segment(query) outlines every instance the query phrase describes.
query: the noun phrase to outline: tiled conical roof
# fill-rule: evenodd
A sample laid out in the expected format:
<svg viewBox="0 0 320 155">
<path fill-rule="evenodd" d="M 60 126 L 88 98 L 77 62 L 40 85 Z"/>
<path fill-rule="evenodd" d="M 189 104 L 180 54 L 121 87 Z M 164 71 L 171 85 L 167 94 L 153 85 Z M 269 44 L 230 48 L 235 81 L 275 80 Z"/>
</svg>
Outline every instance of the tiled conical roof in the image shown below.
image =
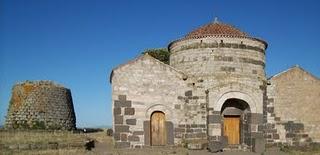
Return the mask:
<svg viewBox="0 0 320 155">
<path fill-rule="evenodd" d="M 186 38 L 190 38 L 207 36 L 218 35 L 226 36 L 239 37 L 248 37 L 248 35 L 240 30 L 230 25 L 222 23 L 215 21 L 215 22 L 205 25 L 191 32 L 184 37 Z"/>
<path fill-rule="evenodd" d="M 170 49 L 172 45 L 178 42 L 185 40 L 193 39 L 206 38 L 244 38 L 256 41 L 258 41 L 264 44 L 266 49 L 268 45 L 264 40 L 254 37 L 253 37 L 246 33 L 233 26 L 217 21 L 217 17 L 214 22 L 204 25 L 192 31 L 186 35 L 184 37 L 174 41 L 169 44 L 168 47 Z"/>
</svg>

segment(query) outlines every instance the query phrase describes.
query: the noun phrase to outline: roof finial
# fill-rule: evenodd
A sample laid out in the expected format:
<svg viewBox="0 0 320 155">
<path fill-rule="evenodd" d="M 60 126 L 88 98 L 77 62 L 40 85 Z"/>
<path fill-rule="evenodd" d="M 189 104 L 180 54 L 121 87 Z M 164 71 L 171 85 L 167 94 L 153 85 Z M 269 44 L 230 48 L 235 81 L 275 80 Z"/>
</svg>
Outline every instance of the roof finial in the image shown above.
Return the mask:
<svg viewBox="0 0 320 155">
<path fill-rule="evenodd" d="M 215 17 L 214 19 L 214 23 L 219 23 L 218 18 L 219 17 Z"/>
</svg>

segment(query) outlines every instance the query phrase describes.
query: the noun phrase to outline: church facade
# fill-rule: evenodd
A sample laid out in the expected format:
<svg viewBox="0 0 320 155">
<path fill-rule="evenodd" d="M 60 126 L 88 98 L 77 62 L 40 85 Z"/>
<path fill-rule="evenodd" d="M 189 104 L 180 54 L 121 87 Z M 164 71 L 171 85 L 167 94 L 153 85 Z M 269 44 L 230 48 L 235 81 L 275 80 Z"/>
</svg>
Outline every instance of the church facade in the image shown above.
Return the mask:
<svg viewBox="0 0 320 155">
<path fill-rule="evenodd" d="M 230 25 L 215 21 L 199 28 L 189 33 L 184 37 L 172 42 L 167 46 L 170 53 L 170 65 L 165 64 L 149 55 L 144 54 L 129 62 L 113 69 L 110 78 L 112 89 L 113 126 L 115 146 L 121 148 L 137 148 L 145 146 L 181 145 L 191 148 L 200 148 L 207 144 L 214 150 L 219 150 L 230 147 L 236 147 L 255 151 L 263 149 L 265 145 L 275 145 L 281 143 L 299 144 L 320 140 L 319 129 L 320 119 L 304 115 L 304 119 L 300 119 L 298 105 L 306 100 L 283 99 L 283 95 L 293 95 L 301 93 L 301 89 L 311 88 L 314 93 L 297 95 L 303 98 L 307 95 L 309 99 L 320 97 L 320 80 L 298 67 L 295 67 L 270 79 L 266 79 L 265 68 L 265 57 L 268 44 L 263 40 L 251 36 Z M 291 86 L 290 80 L 282 80 L 287 82 L 287 86 L 279 79 L 294 71 L 297 78 L 292 82 L 305 82 L 302 88 L 297 84 L 288 92 L 279 88 Z M 297 101 L 297 106 L 293 106 L 290 111 L 295 111 L 290 118 L 281 111 L 285 109 L 283 105 L 292 106 Z M 308 104 L 315 106 L 320 105 L 319 100 Z M 306 76 L 310 80 L 303 80 Z M 313 108 L 308 108 L 305 112 Z M 318 111 L 313 109 L 314 113 Z"/>
</svg>

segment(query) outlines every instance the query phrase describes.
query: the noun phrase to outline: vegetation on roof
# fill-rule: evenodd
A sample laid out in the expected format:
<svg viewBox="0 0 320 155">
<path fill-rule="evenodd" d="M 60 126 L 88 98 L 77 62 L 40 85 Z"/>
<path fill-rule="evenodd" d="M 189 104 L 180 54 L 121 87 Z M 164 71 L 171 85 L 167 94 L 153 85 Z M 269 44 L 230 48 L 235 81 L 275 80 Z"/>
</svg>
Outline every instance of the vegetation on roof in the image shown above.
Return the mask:
<svg viewBox="0 0 320 155">
<path fill-rule="evenodd" d="M 143 52 L 143 54 L 147 54 L 146 53 L 162 62 L 166 64 L 170 64 L 169 63 L 170 54 L 167 48 L 158 48 L 156 49 L 147 49 L 147 50 Z"/>
</svg>

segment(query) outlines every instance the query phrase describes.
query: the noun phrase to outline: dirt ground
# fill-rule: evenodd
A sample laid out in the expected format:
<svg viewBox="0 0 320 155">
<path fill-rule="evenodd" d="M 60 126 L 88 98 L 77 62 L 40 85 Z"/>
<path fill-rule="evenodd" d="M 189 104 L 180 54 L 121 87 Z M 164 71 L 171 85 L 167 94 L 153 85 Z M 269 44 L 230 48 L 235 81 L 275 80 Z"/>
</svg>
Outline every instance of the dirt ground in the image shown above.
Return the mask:
<svg viewBox="0 0 320 155">
<path fill-rule="evenodd" d="M 10 135 L 4 133 L 0 134 L 0 144 L 17 143 L 22 141 L 26 143 L 30 141 L 33 142 L 47 141 L 47 139 L 54 140 L 58 142 L 67 142 L 72 143 L 76 140 L 91 139 L 95 141 L 95 146 L 92 150 L 88 151 L 83 148 L 59 149 L 31 150 L 10 150 L 5 151 L 0 149 L 0 155 L 5 154 L 12 155 L 10 154 L 27 155 L 90 155 L 262 155 L 255 153 L 251 152 L 231 151 L 227 151 L 216 153 L 211 153 L 206 150 L 189 150 L 185 148 L 179 147 L 150 147 L 139 149 L 115 149 L 113 146 L 113 142 L 112 137 L 107 136 L 106 131 L 99 131 L 101 132 L 96 132 L 84 134 L 70 134 L 64 133 L 56 134 L 58 133 L 52 134 L 37 133 L 29 134 L 22 133 L 14 134 L 16 136 Z M 263 153 L 263 155 L 288 155 L 292 154 L 301 155 L 320 155 L 320 149 L 312 152 L 307 152 L 286 150 L 286 152 L 282 152 L 279 148 L 272 148 Z"/>
<path fill-rule="evenodd" d="M 98 140 L 96 142 L 95 148 L 91 151 L 86 153 L 88 154 L 115 155 L 262 155 L 257 153 L 252 152 L 234 151 L 227 151 L 215 153 L 211 153 L 206 150 L 189 150 L 184 148 L 178 147 L 157 147 L 138 149 L 117 149 L 113 148 L 112 138 L 107 136 L 103 136 Z M 297 155 L 320 155 L 320 151 L 311 152 L 289 151 L 284 152 L 280 151 L 280 148 L 268 148 L 266 152 L 262 153 L 264 155 L 292 155 L 290 154 Z"/>
<path fill-rule="evenodd" d="M 106 136 L 96 140 L 95 147 L 92 151 L 87 152 L 87 154 L 116 155 L 262 155 L 255 153 L 251 152 L 231 151 L 227 151 L 215 153 L 211 153 L 206 150 L 188 150 L 184 148 L 178 147 L 157 147 L 138 149 L 116 149 L 113 147 L 112 138 Z M 268 149 L 267 152 L 263 153 L 263 155 L 289 155 L 289 153 L 287 153 L 281 152 L 278 148 L 274 148 L 272 149 Z"/>
</svg>

